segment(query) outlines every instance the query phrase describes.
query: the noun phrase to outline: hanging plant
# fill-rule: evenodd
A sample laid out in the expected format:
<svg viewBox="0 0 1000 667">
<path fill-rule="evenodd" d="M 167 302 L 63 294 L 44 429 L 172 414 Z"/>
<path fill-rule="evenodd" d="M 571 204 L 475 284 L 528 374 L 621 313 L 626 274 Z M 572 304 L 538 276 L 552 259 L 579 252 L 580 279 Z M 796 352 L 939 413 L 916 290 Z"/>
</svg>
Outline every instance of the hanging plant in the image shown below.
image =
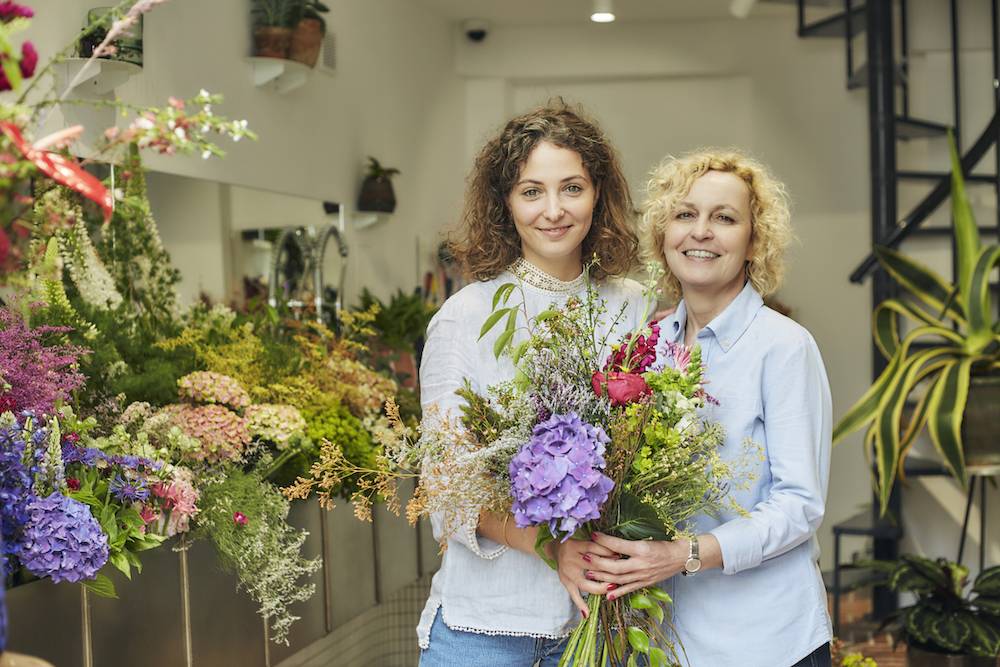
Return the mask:
<svg viewBox="0 0 1000 667">
<path fill-rule="evenodd" d="M 378 212 L 391 213 L 395 211 L 396 203 L 391 177 L 401 172 L 397 169 L 384 167 L 373 157 L 369 156 L 368 172 L 363 182 L 358 201 L 358 210 L 365 212 Z"/>
</svg>

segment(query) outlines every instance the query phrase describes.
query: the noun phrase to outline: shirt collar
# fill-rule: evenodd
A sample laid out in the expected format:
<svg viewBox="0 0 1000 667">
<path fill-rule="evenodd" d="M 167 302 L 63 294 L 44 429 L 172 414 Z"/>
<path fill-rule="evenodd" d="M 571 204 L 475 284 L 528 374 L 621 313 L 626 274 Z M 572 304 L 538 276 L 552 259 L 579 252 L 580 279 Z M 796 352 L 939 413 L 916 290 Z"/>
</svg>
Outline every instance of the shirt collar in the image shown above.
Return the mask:
<svg viewBox="0 0 1000 667">
<path fill-rule="evenodd" d="M 727 353 L 746 331 L 763 305 L 763 300 L 748 280 L 743 289 L 731 303 L 704 328 L 715 336 L 721 348 Z M 682 342 L 686 318 L 686 302 L 681 300 L 674 313 L 666 318 L 665 325 L 661 329 L 672 343 Z"/>
</svg>

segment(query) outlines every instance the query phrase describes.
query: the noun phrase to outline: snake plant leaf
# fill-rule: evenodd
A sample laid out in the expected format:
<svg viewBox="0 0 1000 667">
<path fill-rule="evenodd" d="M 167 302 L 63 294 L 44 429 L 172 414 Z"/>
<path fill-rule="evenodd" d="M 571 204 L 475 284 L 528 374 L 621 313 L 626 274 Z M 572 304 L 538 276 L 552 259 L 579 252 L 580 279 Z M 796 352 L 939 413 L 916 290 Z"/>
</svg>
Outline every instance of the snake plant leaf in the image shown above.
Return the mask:
<svg viewBox="0 0 1000 667">
<path fill-rule="evenodd" d="M 900 422 L 905 401 L 915 386 L 915 379 L 924 364 L 940 356 L 961 354 L 961 348 L 944 347 L 925 350 L 905 360 L 899 372 L 893 376 L 879 405 L 876 420 L 877 426 L 875 442 L 876 459 L 881 510 L 882 514 L 886 512 L 893 484 L 900 459 Z M 920 331 L 916 329 L 914 338 L 919 337 Z M 935 327 L 924 327 L 929 330 Z"/>
<path fill-rule="evenodd" d="M 966 358 L 943 370 L 938 380 L 931 389 L 931 395 L 928 406 L 928 428 L 932 441 L 952 474 L 965 487 L 967 482 L 964 460 L 964 454 L 960 429 L 968 396 L 971 365 L 975 358 Z"/>
<path fill-rule="evenodd" d="M 928 306 L 935 312 L 942 313 L 960 324 L 965 324 L 964 301 L 961 295 L 955 296 L 952 286 L 933 270 L 892 249 L 886 247 L 876 246 L 873 251 L 883 268 L 904 288 Z"/>
<path fill-rule="evenodd" d="M 990 291 L 989 283 L 991 274 L 995 266 L 1000 264 L 1000 246 L 995 245 L 984 248 L 977 258 L 972 274 L 970 293 L 968 301 L 970 352 L 974 354 L 978 353 L 988 345 L 992 338 L 990 330 L 992 319 Z"/>
<path fill-rule="evenodd" d="M 978 575 L 971 592 L 986 596 L 1000 597 L 1000 566 L 995 566 L 984 570 Z"/>
<path fill-rule="evenodd" d="M 887 360 L 895 354 L 900 342 L 898 330 L 898 316 L 901 315 L 919 323 L 937 326 L 947 326 L 946 323 L 936 318 L 915 304 L 899 299 L 887 299 L 878 305 L 873 314 L 873 336 L 876 344 Z"/>
<path fill-rule="evenodd" d="M 969 304 L 973 289 L 972 278 L 975 264 L 981 245 L 978 229 L 965 188 L 964 180 L 960 160 L 953 136 L 949 132 L 949 149 L 951 161 L 952 185 L 951 199 L 955 241 L 957 254 L 957 269 L 959 293 L 965 304 Z"/>
</svg>

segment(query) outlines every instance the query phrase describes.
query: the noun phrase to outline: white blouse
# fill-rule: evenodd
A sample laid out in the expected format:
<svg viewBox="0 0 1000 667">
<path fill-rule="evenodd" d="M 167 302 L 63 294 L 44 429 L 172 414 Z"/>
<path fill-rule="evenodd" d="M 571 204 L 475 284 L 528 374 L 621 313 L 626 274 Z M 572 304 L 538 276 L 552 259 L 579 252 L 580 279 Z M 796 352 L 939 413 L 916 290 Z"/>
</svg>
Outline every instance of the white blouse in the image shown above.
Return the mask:
<svg viewBox="0 0 1000 667">
<path fill-rule="evenodd" d="M 433 577 L 430 594 L 417 628 L 420 647 L 429 647 L 430 629 L 440 606 L 445 624 L 451 629 L 484 634 L 557 638 L 569 634 L 579 615 L 556 573 L 535 554 L 525 554 L 477 535 L 474 520 L 450 534 L 440 570 Z M 531 317 L 555 304 L 562 305 L 570 295 L 585 297 L 586 287 L 583 277 L 563 283 L 521 260 L 508 271 L 491 280 L 470 284 L 449 298 L 429 324 L 420 371 L 421 402 L 426 415 L 433 405 L 438 415 L 456 417 L 464 400 L 455 394 L 467 378 L 476 392 L 484 393 L 489 386 L 514 378 L 515 370 L 508 356 L 497 361 L 493 352 L 494 342 L 503 329 L 502 323 L 478 341 L 481 326 L 491 312 L 493 295 L 500 285 L 513 281 L 521 286 L 527 312 Z M 640 324 L 640 318 L 647 314 L 641 286 L 633 280 L 612 278 L 601 282 L 597 291 L 606 303 L 609 316 L 597 338 L 603 338 L 613 316 L 623 304 L 628 303 L 621 320 L 606 339 L 612 344 Z M 442 517 L 430 517 L 436 539 L 442 539 Z M 514 306 L 522 297 L 517 289 L 508 302 Z M 515 344 L 527 336 L 521 329 L 515 337 Z"/>
</svg>

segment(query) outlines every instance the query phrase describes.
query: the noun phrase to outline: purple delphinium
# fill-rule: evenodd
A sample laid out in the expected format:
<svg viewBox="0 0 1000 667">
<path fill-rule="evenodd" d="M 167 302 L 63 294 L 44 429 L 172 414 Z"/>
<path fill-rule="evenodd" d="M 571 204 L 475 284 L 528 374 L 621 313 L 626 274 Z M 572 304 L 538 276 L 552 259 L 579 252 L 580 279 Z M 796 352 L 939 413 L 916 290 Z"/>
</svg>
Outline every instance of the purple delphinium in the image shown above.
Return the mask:
<svg viewBox="0 0 1000 667">
<path fill-rule="evenodd" d="M 563 533 L 563 541 L 569 538 L 583 523 L 600 517 L 600 509 L 614 485 L 611 479 L 602 473 L 606 464 L 603 455 L 609 439 L 603 429 L 586 423 L 574 412 L 562 415 L 556 414 L 535 426 L 531 438 L 511 461 L 509 468 L 514 500 L 512 509 L 517 527 L 528 527 L 547 523 L 553 536 Z"/>
<path fill-rule="evenodd" d="M 33 494 L 33 482 L 45 450 L 36 446 L 27 449 L 28 442 L 44 442 L 46 432 L 44 428 L 37 428 L 30 432 L 25 432 L 23 424 L 17 420 L 0 427 L 0 538 L 4 544 L 0 552 L 0 562 L 5 568 L 8 556 L 18 556 L 21 530 L 28 520 L 28 504 L 36 498 Z"/>
<path fill-rule="evenodd" d="M 28 506 L 29 519 L 24 529 L 20 558 L 22 564 L 38 577 L 49 577 L 56 583 L 64 581 L 75 582 L 94 578 L 108 560 L 109 552 L 107 536 L 86 505 L 58 493 L 53 493 L 43 499 L 34 499 Z"/>
<path fill-rule="evenodd" d="M 116 473 L 109 486 L 111 492 L 115 497 L 124 502 L 145 502 L 149 497 L 149 491 L 145 483 L 142 479 L 131 479 Z"/>
</svg>

